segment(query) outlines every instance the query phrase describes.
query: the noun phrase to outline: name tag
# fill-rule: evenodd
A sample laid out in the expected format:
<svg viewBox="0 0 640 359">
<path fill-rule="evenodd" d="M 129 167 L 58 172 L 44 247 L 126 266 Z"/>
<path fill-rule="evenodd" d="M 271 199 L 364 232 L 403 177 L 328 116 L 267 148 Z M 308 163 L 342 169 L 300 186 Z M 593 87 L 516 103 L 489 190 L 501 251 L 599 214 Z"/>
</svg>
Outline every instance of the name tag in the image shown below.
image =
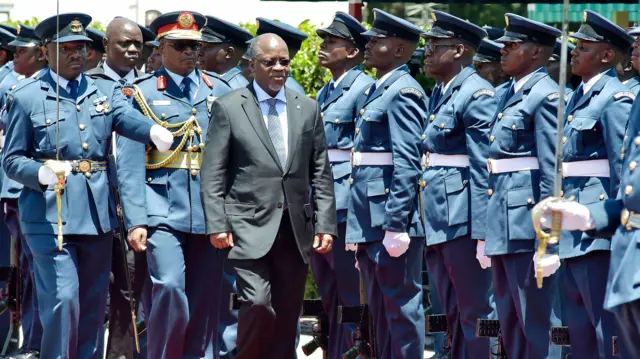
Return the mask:
<svg viewBox="0 0 640 359">
<path fill-rule="evenodd" d="M 153 102 L 152 100 L 152 105 L 155 106 L 169 106 L 171 105 L 171 101 L 167 100 L 154 100 Z"/>
</svg>

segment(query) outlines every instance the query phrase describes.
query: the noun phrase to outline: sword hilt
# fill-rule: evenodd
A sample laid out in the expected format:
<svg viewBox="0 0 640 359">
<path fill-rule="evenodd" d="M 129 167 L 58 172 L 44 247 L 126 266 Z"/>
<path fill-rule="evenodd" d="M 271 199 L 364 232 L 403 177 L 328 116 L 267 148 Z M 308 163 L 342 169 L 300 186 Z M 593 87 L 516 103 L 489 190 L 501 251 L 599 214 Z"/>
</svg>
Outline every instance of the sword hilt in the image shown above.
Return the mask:
<svg viewBox="0 0 640 359">
<path fill-rule="evenodd" d="M 545 199 L 533 208 L 532 215 L 533 226 L 537 236 L 538 240 L 537 256 L 539 260 L 536 265 L 535 272 L 536 283 L 538 288 L 542 288 L 544 275 L 543 274 L 543 268 L 540 260 L 546 253 L 548 244 L 558 244 L 562 227 L 562 212 L 554 211 L 552 213 L 551 233 L 545 232 L 541 227 L 540 220 L 544 213 L 543 207 L 544 209 L 548 203 L 561 201 L 565 201 L 565 198 L 555 197 L 550 197 Z"/>
</svg>

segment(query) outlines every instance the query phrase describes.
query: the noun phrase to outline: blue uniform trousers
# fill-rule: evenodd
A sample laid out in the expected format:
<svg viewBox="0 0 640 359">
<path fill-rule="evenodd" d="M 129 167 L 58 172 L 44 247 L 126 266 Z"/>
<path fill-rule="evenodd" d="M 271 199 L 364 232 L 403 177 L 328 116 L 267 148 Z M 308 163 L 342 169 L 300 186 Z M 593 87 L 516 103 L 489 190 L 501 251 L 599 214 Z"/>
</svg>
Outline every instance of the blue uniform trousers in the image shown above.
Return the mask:
<svg viewBox="0 0 640 359">
<path fill-rule="evenodd" d="M 566 267 L 564 287 L 565 293 L 563 309 L 567 312 L 565 316 L 572 344 L 571 349 L 574 357 L 582 359 L 592 359 L 612 358 L 612 336 L 616 335 L 614 314 L 603 309 L 608 276 L 610 257 L 610 251 L 594 251 L 582 256 L 564 259 L 564 263 Z"/>
<path fill-rule="evenodd" d="M 149 229 L 147 252 L 148 267 L 153 285 L 151 310 L 147 319 L 148 357 L 155 359 L 183 359 L 202 358 L 212 337 L 215 324 L 211 319 L 210 315 L 213 309 L 212 300 L 219 285 L 211 280 L 216 260 L 216 250 L 210 243 L 206 236 L 175 231 L 164 227 Z"/>
<path fill-rule="evenodd" d="M 62 251 L 57 250 L 57 235 L 27 235 L 27 242 L 33 255 L 35 268 L 35 279 L 40 317 L 43 329 L 40 358 L 45 359 L 69 358 L 74 359 L 96 359 L 102 357 L 102 353 L 97 351 L 101 330 L 103 325 L 110 273 L 113 233 L 99 235 L 74 235 L 64 236 L 64 245 Z"/>
<path fill-rule="evenodd" d="M 438 315 L 445 314 L 444 309 L 439 299 L 435 278 L 434 280 L 430 274 L 429 276 L 429 299 L 431 306 L 431 313 L 434 315 Z M 444 333 L 433 333 L 429 335 L 433 336 L 434 344 L 434 352 L 438 354 L 450 353 L 450 348 Z"/>
<path fill-rule="evenodd" d="M 640 358 L 640 300 L 636 300 L 632 302 L 622 304 L 612 309 L 618 325 L 618 346 L 620 350 L 620 358 L 624 359 L 631 358 Z"/>
<path fill-rule="evenodd" d="M 425 333 L 424 310 L 422 300 L 422 277 L 421 273 L 424 245 L 424 238 L 412 238 L 408 250 L 402 256 L 395 258 L 390 256 L 381 241 L 373 242 L 359 243 L 356 256 L 365 284 L 368 304 L 374 323 L 378 358 L 393 359 L 407 359 L 422 358 L 424 354 L 424 341 Z"/>
<path fill-rule="evenodd" d="M 39 315 L 37 293 L 35 286 L 33 256 L 29 247 L 27 241 L 20 228 L 17 206 L 17 201 L 11 201 L 7 203 L 5 218 L 7 227 L 12 238 L 18 238 L 20 242 L 20 267 L 23 278 L 22 285 L 21 302 L 23 342 L 23 348 L 35 350 L 40 350 L 42 338 L 42 326 Z"/>
<path fill-rule="evenodd" d="M 491 348 L 491 344 L 489 338 L 476 338 L 476 324 L 478 318 L 491 319 L 495 316 L 491 301 L 491 270 L 483 270 L 475 258 L 477 241 L 465 236 L 451 241 L 427 247 L 426 258 L 430 279 L 434 281 L 443 310 L 447 317 L 448 326 L 452 338 L 451 353 L 454 358 L 476 358 L 481 359 L 488 358 Z"/>
<path fill-rule="evenodd" d="M 341 359 L 343 354 L 353 346 L 352 334 L 356 329 L 354 325 L 342 325 L 337 322 L 338 306 L 342 305 L 349 306 L 359 306 L 359 275 L 355 265 L 355 252 L 345 250 L 345 243 L 346 223 L 339 223 L 338 228 L 338 236 L 334 240 L 332 251 L 323 255 L 314 251 L 311 260 L 311 267 L 323 304 L 324 311 L 328 314 L 330 323 L 329 334 L 328 359 Z"/>
<path fill-rule="evenodd" d="M 544 279 L 543 288 L 538 289 L 534 275 L 533 252 L 511 254 L 492 256 L 492 262 L 494 297 L 501 328 L 506 328 L 502 331 L 503 339 L 503 345 L 508 358 L 529 359 L 560 359 L 562 348 L 550 345 L 550 326 L 560 326 L 560 320 L 553 308 L 557 303 L 557 278 L 555 274 Z"/>
<path fill-rule="evenodd" d="M 218 251 L 213 277 L 214 282 L 221 284 L 212 300 L 213 305 L 211 317 L 212 323 L 218 323 L 214 330 L 213 337 L 207 348 L 205 358 L 234 359 L 236 352 L 237 328 L 237 310 L 230 310 L 230 297 L 231 293 L 237 293 L 236 287 L 235 272 L 229 261 L 226 260 L 229 250 Z"/>
</svg>

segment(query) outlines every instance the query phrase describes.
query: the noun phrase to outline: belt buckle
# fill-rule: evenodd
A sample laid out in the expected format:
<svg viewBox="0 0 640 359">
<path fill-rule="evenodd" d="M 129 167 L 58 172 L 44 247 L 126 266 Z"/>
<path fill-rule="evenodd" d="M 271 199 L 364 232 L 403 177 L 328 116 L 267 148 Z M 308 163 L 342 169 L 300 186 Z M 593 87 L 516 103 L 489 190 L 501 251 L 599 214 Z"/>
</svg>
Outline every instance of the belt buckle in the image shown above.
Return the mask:
<svg viewBox="0 0 640 359">
<path fill-rule="evenodd" d="M 425 152 L 423 156 L 423 165 L 424 169 L 425 169 L 429 168 L 430 156 L 430 152 Z"/>
<path fill-rule="evenodd" d="M 79 172 L 86 173 L 91 171 L 91 162 L 88 160 L 80 160 L 79 162 L 78 160 L 77 167 Z"/>
<path fill-rule="evenodd" d="M 492 172 L 492 160 L 493 159 L 489 158 L 487 160 L 487 168 L 489 173 L 491 174 Z"/>
</svg>

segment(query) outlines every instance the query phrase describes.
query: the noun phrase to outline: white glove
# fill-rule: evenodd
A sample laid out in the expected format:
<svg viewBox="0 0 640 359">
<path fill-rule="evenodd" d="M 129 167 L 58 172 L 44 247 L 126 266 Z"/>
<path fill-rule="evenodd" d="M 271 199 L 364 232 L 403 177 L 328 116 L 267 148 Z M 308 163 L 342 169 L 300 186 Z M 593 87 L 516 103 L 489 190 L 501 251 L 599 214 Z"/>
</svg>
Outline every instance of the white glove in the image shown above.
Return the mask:
<svg viewBox="0 0 640 359">
<path fill-rule="evenodd" d="M 151 140 L 155 145 L 159 151 L 167 151 L 170 149 L 174 139 L 173 135 L 170 131 L 163 127 L 159 125 L 152 125 L 150 132 L 150 136 Z"/>
<path fill-rule="evenodd" d="M 552 221 L 552 211 L 562 212 L 562 230 L 575 231 L 575 230 L 586 231 L 595 228 L 595 221 L 587 207 L 577 202 L 571 201 L 559 201 L 557 202 L 549 202 L 543 209 L 543 215 L 540 219 L 540 224 L 545 227 L 550 228 Z"/>
<path fill-rule="evenodd" d="M 410 238 L 407 233 L 403 233 L 391 232 L 385 231 L 385 235 L 382 242 L 387 251 L 391 257 L 398 257 L 404 254 L 408 249 L 410 241 Z"/>
<path fill-rule="evenodd" d="M 52 185 L 58 182 L 56 172 L 60 171 L 64 171 L 65 175 L 65 178 L 69 176 L 72 170 L 71 163 L 67 161 L 50 161 L 51 164 L 46 166 L 44 165 L 39 168 L 38 173 L 38 180 L 40 184 L 45 185 Z"/>
<path fill-rule="evenodd" d="M 357 244 L 353 243 L 346 243 L 345 246 L 345 251 L 354 251 L 354 253 L 357 249 Z"/>
<path fill-rule="evenodd" d="M 485 250 L 485 241 L 478 240 L 477 243 L 476 254 L 476 258 L 478 261 L 482 269 L 486 269 L 491 267 L 491 259 L 484 254 Z"/>
<path fill-rule="evenodd" d="M 557 271 L 561 265 L 559 256 L 556 254 L 546 254 L 540 259 L 538 259 L 538 253 L 536 252 L 533 257 L 534 267 L 534 274 L 539 263 L 542 267 L 543 271 L 543 277 L 549 277 Z"/>
</svg>

